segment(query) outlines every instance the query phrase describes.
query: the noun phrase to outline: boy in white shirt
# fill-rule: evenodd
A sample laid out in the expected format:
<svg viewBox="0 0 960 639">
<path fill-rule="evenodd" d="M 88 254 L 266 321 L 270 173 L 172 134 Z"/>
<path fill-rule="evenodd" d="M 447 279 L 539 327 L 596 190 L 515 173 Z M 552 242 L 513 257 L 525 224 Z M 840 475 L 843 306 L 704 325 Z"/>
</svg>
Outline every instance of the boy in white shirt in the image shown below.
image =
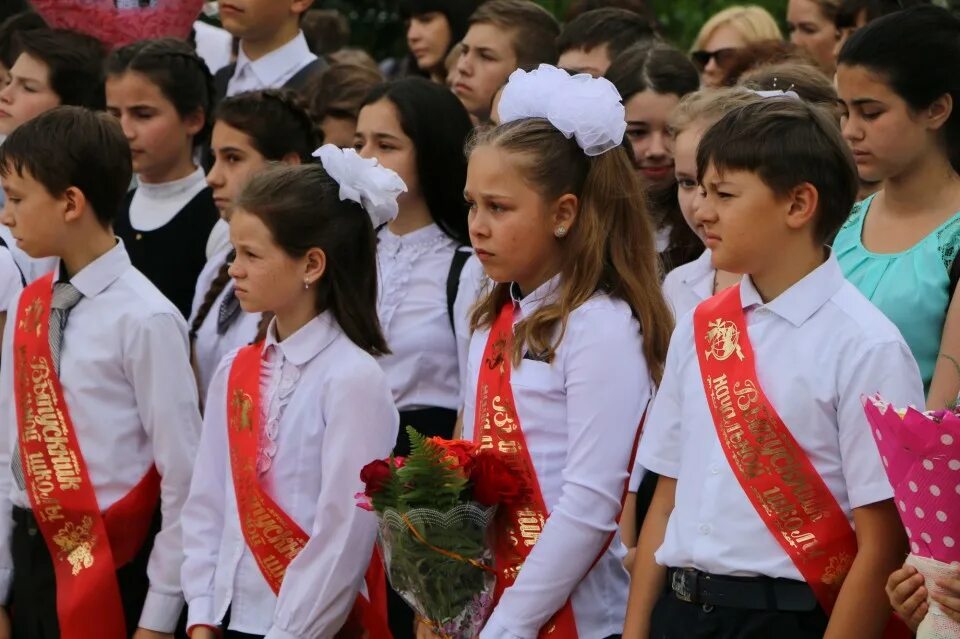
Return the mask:
<svg viewBox="0 0 960 639">
<path fill-rule="evenodd" d="M 311 52 L 299 25 L 301 17 L 313 5 L 313 0 L 230 0 L 219 4 L 220 19 L 224 29 L 240 40 L 236 63 L 220 69 L 214 77 L 218 98 L 236 95 L 243 92 L 271 88 L 289 88 L 296 91 L 301 90 L 310 78 L 327 65 Z"/>
<path fill-rule="evenodd" d="M 200 428 L 197 394 L 190 366 L 186 325 L 174 306 L 131 264 L 124 246 L 114 237 L 110 224 L 123 199 L 132 171 L 129 146 L 115 118 L 77 107 L 57 107 L 20 126 L 0 148 L 0 174 L 8 200 L 1 219 L 30 257 L 57 256 L 55 271 L 24 288 L 5 327 L 0 375 L 0 576 L 0 598 L 16 607 L 12 627 L 6 609 L 0 609 L 0 639 L 83 639 L 93 637 L 172 638 L 183 604 L 179 575 L 182 553 L 179 513 L 188 492 Z"/>
<path fill-rule="evenodd" d="M 706 133 L 698 148 L 697 167 L 703 198 L 696 214 L 716 268 L 745 274 L 742 283 L 706 301 L 680 319 L 672 339 L 664 375 L 638 452 L 638 462 L 661 476 L 640 536 L 624 638 L 690 639 L 722 637 L 731 639 L 880 638 L 891 617 L 883 586 L 888 575 L 901 564 L 906 541 L 883 466 L 862 409 L 861 394 L 880 392 L 897 405 L 923 405 L 924 397 L 917 366 L 897 329 L 844 279 L 825 242 L 844 221 L 857 193 L 857 176 L 850 153 L 830 115 L 787 95 L 757 100 L 731 112 Z"/>
</svg>

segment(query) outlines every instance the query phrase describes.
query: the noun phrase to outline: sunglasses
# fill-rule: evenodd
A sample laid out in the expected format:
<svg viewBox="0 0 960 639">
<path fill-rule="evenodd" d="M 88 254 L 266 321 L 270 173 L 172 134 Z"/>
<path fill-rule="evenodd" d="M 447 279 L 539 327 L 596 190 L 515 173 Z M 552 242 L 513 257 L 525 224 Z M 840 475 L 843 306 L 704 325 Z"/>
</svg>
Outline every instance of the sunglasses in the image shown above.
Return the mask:
<svg viewBox="0 0 960 639">
<path fill-rule="evenodd" d="M 691 53 L 691 59 L 700 71 L 703 71 L 711 59 L 715 59 L 717 65 L 723 68 L 730 64 L 734 59 L 738 48 L 728 47 L 730 48 L 723 48 L 713 51 L 698 50 Z"/>
</svg>

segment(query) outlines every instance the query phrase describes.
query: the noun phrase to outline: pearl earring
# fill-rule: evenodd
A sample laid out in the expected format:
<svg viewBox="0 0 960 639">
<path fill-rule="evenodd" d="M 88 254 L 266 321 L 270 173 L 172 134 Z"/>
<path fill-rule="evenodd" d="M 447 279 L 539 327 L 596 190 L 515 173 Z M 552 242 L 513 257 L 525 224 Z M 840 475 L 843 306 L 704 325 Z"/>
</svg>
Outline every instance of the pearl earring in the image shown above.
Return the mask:
<svg viewBox="0 0 960 639">
<path fill-rule="evenodd" d="M 567 230 L 565 226 L 560 226 L 556 228 L 555 232 L 555 236 L 558 238 L 563 238 L 567 234 Z"/>
<path fill-rule="evenodd" d="M 307 290 L 309 289 L 310 284 L 308 280 L 305 280 L 304 283 L 304 289 Z"/>
</svg>

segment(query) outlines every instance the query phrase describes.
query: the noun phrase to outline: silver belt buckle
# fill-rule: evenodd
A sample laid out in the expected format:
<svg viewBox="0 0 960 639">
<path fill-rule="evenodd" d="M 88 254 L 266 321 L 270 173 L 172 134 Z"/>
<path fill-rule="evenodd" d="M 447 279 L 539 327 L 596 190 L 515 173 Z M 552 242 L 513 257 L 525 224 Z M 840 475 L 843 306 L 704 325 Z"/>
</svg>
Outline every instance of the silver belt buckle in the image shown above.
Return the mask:
<svg viewBox="0 0 960 639">
<path fill-rule="evenodd" d="M 698 577 L 696 570 L 691 568 L 676 569 L 671 576 L 671 587 L 677 599 L 683 602 L 690 603 L 694 603 L 694 599 L 696 594 Z"/>
</svg>

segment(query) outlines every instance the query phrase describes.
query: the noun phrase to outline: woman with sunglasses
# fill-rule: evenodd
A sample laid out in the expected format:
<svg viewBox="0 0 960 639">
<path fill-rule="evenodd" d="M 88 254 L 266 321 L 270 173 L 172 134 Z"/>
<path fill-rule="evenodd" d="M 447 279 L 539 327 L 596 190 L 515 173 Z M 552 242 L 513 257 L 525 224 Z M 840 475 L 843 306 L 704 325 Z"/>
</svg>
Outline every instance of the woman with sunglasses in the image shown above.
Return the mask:
<svg viewBox="0 0 960 639">
<path fill-rule="evenodd" d="M 755 5 L 739 6 L 730 7 L 712 16 L 701 29 L 691 50 L 691 57 L 700 72 L 702 87 L 719 87 L 723 80 L 725 66 L 731 63 L 738 49 L 750 44 L 765 40 L 782 40 L 782 34 L 773 16 L 763 8 Z"/>
</svg>

